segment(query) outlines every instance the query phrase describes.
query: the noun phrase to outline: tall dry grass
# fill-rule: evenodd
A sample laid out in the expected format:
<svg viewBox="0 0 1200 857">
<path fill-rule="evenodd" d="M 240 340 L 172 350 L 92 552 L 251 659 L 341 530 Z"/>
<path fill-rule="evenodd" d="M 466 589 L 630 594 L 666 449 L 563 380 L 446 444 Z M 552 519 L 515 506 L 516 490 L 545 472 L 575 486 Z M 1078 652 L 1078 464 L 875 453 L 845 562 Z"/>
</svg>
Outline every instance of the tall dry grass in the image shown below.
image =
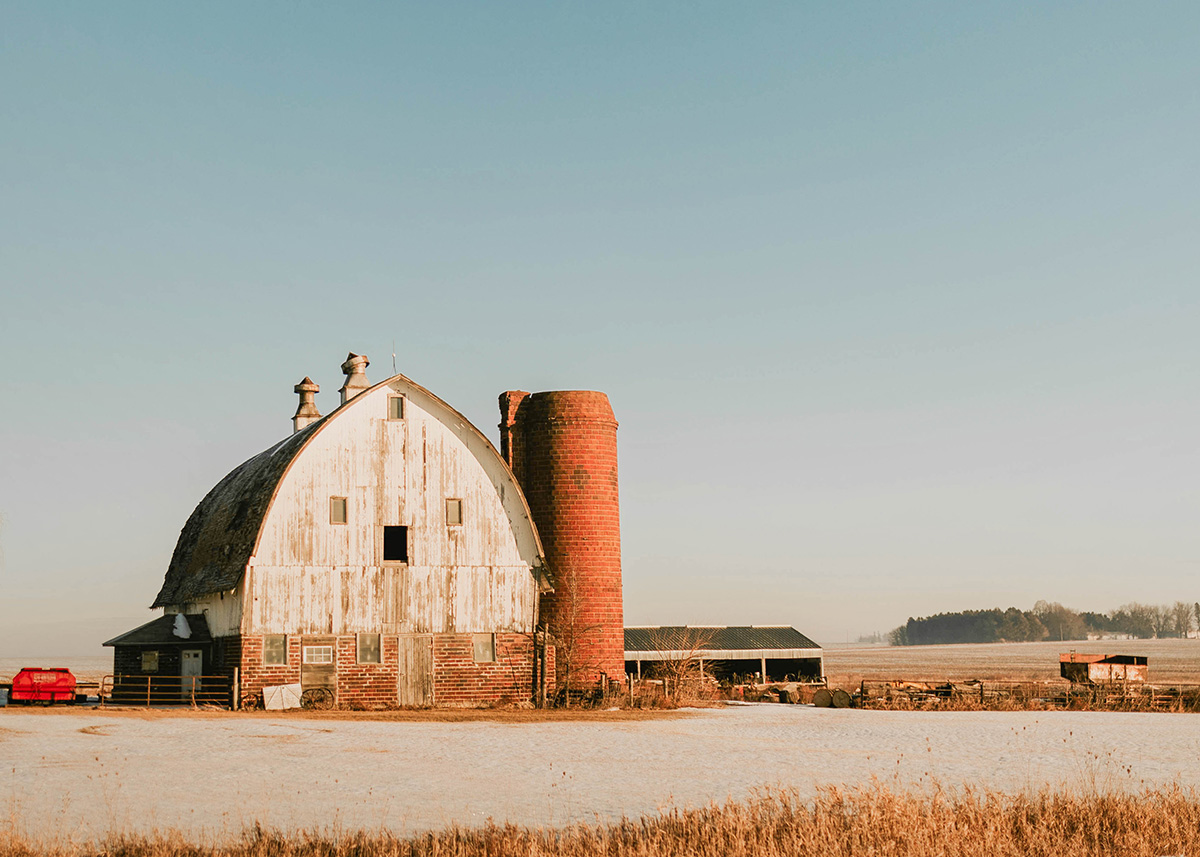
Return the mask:
<svg viewBox="0 0 1200 857">
<path fill-rule="evenodd" d="M 1045 791 L 1034 795 L 1011 796 L 984 789 L 966 788 L 958 792 L 898 793 L 877 785 L 858 789 L 825 788 L 810 802 L 789 791 L 767 791 L 751 800 L 695 810 L 678 810 L 636 821 L 549 829 L 492 824 L 478 829 L 453 828 L 408 839 L 382 832 L 319 835 L 250 829 L 238 841 L 218 846 L 196 846 L 177 834 L 117 837 L 97 846 L 38 844 L 18 838 L 0 839 L 0 857 L 77 857 L 88 853 L 113 857 L 380 857 L 500 857 L 507 855 L 561 855 L 568 857 L 648 857 L 683 855 L 699 857 L 902 855 L 910 857 L 1030 857 L 1092 857 L 1153 857 L 1200 853 L 1200 797 L 1177 789 L 1129 795 Z"/>
</svg>

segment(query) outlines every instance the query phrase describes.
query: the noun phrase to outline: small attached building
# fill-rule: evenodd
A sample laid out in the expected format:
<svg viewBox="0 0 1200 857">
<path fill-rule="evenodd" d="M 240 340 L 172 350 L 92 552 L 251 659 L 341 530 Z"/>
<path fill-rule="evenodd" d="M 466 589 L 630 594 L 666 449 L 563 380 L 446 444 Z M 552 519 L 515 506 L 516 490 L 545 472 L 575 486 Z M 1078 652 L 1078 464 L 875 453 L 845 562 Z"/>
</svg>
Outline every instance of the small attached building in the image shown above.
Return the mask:
<svg viewBox="0 0 1200 857">
<path fill-rule="evenodd" d="M 819 681 L 824 675 L 823 651 L 818 645 L 791 626 L 646 626 L 625 628 L 625 650 L 626 672 L 638 678 L 652 675 L 656 663 L 698 660 L 706 673 L 718 678 L 759 675 L 766 681 Z"/>
<path fill-rule="evenodd" d="M 114 688 L 113 698 L 114 702 L 167 703 L 203 701 L 226 702 L 228 688 L 223 681 L 204 683 L 203 666 L 212 663 L 213 643 L 204 613 L 163 615 L 133 630 L 107 641 L 102 645 L 114 648 L 114 675 L 126 678 Z"/>
</svg>

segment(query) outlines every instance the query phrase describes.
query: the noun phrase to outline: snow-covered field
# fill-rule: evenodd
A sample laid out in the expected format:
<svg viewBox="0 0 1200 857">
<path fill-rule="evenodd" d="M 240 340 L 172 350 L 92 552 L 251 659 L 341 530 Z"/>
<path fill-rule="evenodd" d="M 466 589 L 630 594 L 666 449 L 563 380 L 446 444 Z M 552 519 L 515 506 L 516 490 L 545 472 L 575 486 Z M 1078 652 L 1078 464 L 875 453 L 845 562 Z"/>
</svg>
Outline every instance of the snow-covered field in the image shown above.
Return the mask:
<svg viewBox="0 0 1200 857">
<path fill-rule="evenodd" d="M 1189 715 L 1065 712 L 899 712 L 817 709 L 808 706 L 754 705 L 700 711 L 681 718 L 634 722 L 449 723 L 306 720 L 298 716 L 271 719 L 224 714 L 193 716 L 78 711 L 43 713 L 0 708 L 0 830 L 11 822 L 28 834 L 93 838 L 110 832 L 178 828 L 192 835 L 231 837 L 253 822 L 290 829 L 392 829 L 402 833 L 495 819 L 535 825 L 640 815 L 674 805 L 699 805 L 747 795 L 757 787 L 782 784 L 809 793 L 819 784 L 858 784 L 877 779 L 890 785 L 979 783 L 1011 792 L 1047 784 L 1132 790 L 1172 785 L 1200 787 L 1200 717 Z"/>
</svg>

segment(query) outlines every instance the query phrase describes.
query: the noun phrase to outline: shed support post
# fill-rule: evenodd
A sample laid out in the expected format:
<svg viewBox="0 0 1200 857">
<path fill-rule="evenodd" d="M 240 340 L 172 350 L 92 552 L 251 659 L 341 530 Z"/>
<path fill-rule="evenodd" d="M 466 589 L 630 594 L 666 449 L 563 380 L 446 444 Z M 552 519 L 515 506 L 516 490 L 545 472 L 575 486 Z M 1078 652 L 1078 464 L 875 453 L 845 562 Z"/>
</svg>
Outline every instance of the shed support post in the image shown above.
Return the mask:
<svg viewBox="0 0 1200 857">
<path fill-rule="evenodd" d="M 768 683 L 767 664 L 767 660 L 765 654 L 763 654 L 760 659 L 761 661 L 761 669 L 762 683 L 764 684 Z"/>
</svg>

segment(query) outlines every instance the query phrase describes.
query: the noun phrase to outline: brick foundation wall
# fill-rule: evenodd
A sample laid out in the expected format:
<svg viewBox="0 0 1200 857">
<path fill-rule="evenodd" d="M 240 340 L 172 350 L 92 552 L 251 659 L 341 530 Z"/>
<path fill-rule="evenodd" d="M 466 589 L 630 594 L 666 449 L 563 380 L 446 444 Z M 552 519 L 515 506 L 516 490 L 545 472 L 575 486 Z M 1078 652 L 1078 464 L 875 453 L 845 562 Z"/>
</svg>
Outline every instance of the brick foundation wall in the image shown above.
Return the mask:
<svg viewBox="0 0 1200 857">
<path fill-rule="evenodd" d="M 506 704 L 530 701 L 534 694 L 534 644 L 529 635 L 496 633 L 495 638 L 495 662 L 475 663 L 473 635 L 434 635 L 434 700 L 438 706 L 467 706 L 485 704 Z"/>
<path fill-rule="evenodd" d="M 496 633 L 496 662 L 474 663 L 474 635 L 433 635 L 433 666 L 434 704 L 440 706 L 470 706 L 524 702 L 533 698 L 533 643 L 528 635 Z M 399 659 L 399 638 L 394 635 L 381 635 L 381 664 L 361 664 L 357 662 L 357 636 L 351 634 L 333 637 L 337 672 L 337 704 L 344 706 L 363 708 L 390 708 L 398 705 Z M 235 666 L 239 668 L 240 695 L 243 701 L 260 694 L 265 686 L 301 683 L 302 635 L 287 635 L 287 665 L 266 665 L 262 663 L 263 638 L 260 634 L 220 638 L 225 668 L 230 674 Z"/>
<path fill-rule="evenodd" d="M 287 665 L 264 665 L 263 660 L 263 637 L 259 635 L 241 635 L 222 638 L 225 642 L 226 668 L 230 670 L 234 667 L 239 667 L 240 699 L 246 700 L 255 695 L 261 695 L 263 687 L 300 683 L 301 638 L 297 635 L 288 635 L 286 640 L 287 652 Z"/>
<path fill-rule="evenodd" d="M 381 664 L 357 664 L 357 637 L 352 635 L 338 637 L 336 643 L 337 677 L 337 701 L 339 705 L 371 709 L 397 707 L 399 674 L 398 657 L 399 645 L 396 636 L 381 636 L 380 643 Z"/>
</svg>

